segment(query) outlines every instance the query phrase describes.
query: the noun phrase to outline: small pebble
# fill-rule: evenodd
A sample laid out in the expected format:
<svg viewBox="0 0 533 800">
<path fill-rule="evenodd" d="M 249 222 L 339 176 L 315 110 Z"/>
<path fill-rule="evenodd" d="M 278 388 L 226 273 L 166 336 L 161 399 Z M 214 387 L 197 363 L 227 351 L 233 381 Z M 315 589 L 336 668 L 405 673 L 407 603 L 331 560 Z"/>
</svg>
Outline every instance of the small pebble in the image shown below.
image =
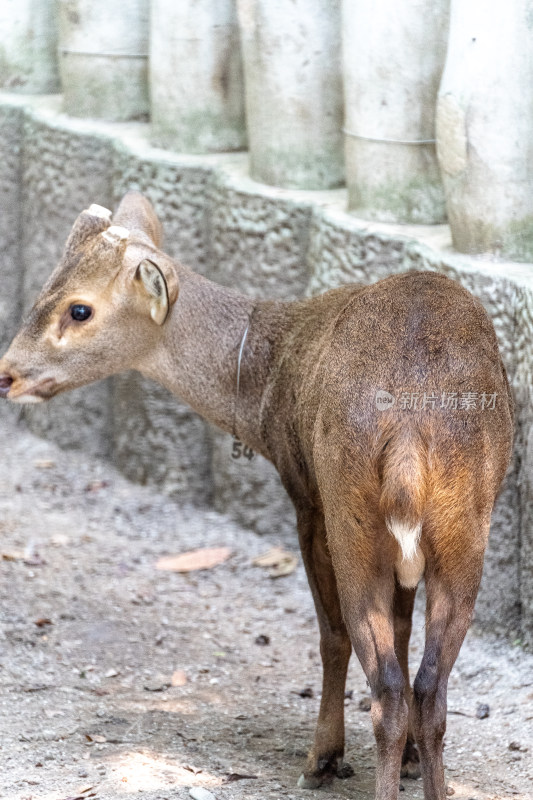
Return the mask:
<svg viewBox="0 0 533 800">
<path fill-rule="evenodd" d="M 211 792 L 206 789 L 202 787 L 194 787 L 189 790 L 189 796 L 195 800 L 216 800 L 215 796 Z"/>
<path fill-rule="evenodd" d="M 266 646 L 270 644 L 270 637 L 265 634 L 261 634 L 257 636 L 255 640 L 255 644 L 261 646 Z"/>
<path fill-rule="evenodd" d="M 163 678 L 157 678 L 153 679 L 150 679 L 144 682 L 144 690 L 151 692 L 161 692 L 166 690 L 170 685 L 170 681 Z"/>
<path fill-rule="evenodd" d="M 361 711 L 365 712 L 369 712 L 371 709 L 371 698 L 367 697 L 363 697 L 359 702 L 358 705 L 358 709 Z"/>
<path fill-rule="evenodd" d="M 489 705 L 484 703 L 477 704 L 476 715 L 477 719 L 487 719 L 490 715 L 490 709 Z"/>
</svg>

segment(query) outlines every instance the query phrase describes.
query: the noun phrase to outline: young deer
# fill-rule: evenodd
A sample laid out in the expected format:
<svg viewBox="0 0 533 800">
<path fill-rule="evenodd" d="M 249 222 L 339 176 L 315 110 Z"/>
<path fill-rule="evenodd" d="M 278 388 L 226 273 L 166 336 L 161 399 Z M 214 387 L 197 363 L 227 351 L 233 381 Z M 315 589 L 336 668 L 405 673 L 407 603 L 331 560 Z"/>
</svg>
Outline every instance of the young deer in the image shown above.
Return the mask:
<svg viewBox="0 0 533 800">
<path fill-rule="evenodd" d="M 115 214 L 93 205 L 75 221 L 62 258 L 0 364 L 0 394 L 16 402 L 36 402 L 132 367 L 164 385 L 210 421 L 239 437 L 274 463 L 296 508 L 300 544 L 318 616 L 323 664 L 323 691 L 315 738 L 299 785 L 312 789 L 335 774 L 344 776 L 344 685 L 352 645 L 368 678 L 372 695 L 372 717 L 377 745 L 376 800 L 397 800 L 399 774 L 417 776 L 421 765 L 426 800 L 445 800 L 442 754 L 448 678 L 469 625 L 480 580 L 492 508 L 510 458 L 513 427 L 512 402 L 493 327 L 479 301 L 451 279 L 427 271 L 396 275 L 369 286 L 347 286 L 298 302 L 256 301 L 199 276 L 158 249 L 161 227 L 147 199 L 129 192 Z M 408 645 L 416 586 L 424 575 L 427 595 L 425 651 L 412 691 L 409 685 Z"/>
</svg>

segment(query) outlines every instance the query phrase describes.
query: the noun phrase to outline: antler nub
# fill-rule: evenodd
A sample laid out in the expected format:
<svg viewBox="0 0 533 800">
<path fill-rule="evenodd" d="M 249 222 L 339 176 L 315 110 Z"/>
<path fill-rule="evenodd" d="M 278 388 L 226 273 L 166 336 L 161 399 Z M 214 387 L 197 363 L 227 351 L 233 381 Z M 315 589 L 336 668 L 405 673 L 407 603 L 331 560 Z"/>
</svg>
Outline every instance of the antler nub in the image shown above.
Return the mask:
<svg viewBox="0 0 533 800">
<path fill-rule="evenodd" d="M 112 225 L 105 231 L 101 233 L 102 237 L 112 244 L 117 245 L 125 241 L 130 236 L 130 232 L 127 228 L 120 226 Z"/>
<path fill-rule="evenodd" d="M 112 214 L 111 210 L 97 204 L 92 204 L 87 210 L 87 214 L 110 221 Z"/>
</svg>

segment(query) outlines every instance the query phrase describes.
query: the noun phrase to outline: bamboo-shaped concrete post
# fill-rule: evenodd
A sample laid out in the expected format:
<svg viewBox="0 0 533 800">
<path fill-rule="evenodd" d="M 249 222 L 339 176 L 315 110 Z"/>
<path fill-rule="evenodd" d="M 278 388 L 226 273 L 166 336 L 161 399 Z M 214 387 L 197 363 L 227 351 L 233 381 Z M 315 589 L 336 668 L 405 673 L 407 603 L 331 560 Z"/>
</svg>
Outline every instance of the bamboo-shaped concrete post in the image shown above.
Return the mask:
<svg viewBox="0 0 533 800">
<path fill-rule="evenodd" d="M 320 189 L 334 187 L 343 183 L 344 175 L 342 147 L 342 92 L 340 62 L 340 0 L 238 0 L 239 18 L 243 49 L 251 176 L 259 181 L 288 188 Z"/>
<path fill-rule="evenodd" d="M 148 0 L 58 0 L 59 24 L 59 59 L 65 111 L 73 116 L 92 117 L 119 121 L 146 117 L 148 110 Z"/>
<path fill-rule="evenodd" d="M 434 119 L 437 94 L 446 52 L 449 0 L 381 0 L 377 6 L 375 0 L 343 0 L 343 59 L 344 63 L 346 167 L 350 209 L 363 217 L 393 222 L 432 223 L 443 221 L 445 216 L 444 197 L 436 156 Z"/>
<path fill-rule="evenodd" d="M 202 153 L 243 149 L 247 145 L 244 112 L 244 94 L 239 36 L 234 0 L 151 0 L 150 65 L 152 140 L 154 144 L 183 152 Z"/>
<path fill-rule="evenodd" d="M 59 87 L 59 79 L 57 63 L 57 31 L 55 11 L 55 0 L 18 0 L 11 2 L 4 1 L 0 3 L 0 88 L 15 92 L 36 93 L 50 93 L 57 92 Z"/>
<path fill-rule="evenodd" d="M 491 253 L 512 259 L 533 261 L 533 2 L 529 0 L 492 0 L 489 8 L 484 0 L 452 0 L 449 49 L 439 95 L 437 121 L 438 153 L 445 187 L 447 206 L 454 244 L 460 251 L 470 253 Z"/>
</svg>

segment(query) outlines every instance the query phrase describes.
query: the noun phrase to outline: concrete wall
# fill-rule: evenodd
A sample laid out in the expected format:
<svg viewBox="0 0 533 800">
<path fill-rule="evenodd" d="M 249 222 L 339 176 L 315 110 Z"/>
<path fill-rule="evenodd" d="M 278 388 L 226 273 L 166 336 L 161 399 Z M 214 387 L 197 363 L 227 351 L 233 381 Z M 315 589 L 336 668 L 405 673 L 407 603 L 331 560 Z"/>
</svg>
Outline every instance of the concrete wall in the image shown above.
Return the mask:
<svg viewBox="0 0 533 800">
<path fill-rule="evenodd" d="M 477 260 L 455 254 L 450 247 L 450 232 L 446 226 L 400 226 L 365 222 L 346 213 L 346 190 L 322 192 L 288 191 L 256 183 L 248 177 L 246 154 L 181 156 L 149 146 L 149 125 L 84 122 L 59 115 L 60 98 L 23 99 L 0 94 L 0 255 L 4 281 L 0 304 L 0 341 L 5 345 L 16 328 L 21 307 L 27 307 L 57 259 L 69 227 L 79 211 L 93 201 L 110 207 L 128 187 L 141 189 L 153 200 L 165 226 L 165 249 L 209 277 L 260 297 L 299 297 L 350 281 L 368 282 L 410 268 L 440 270 L 457 279 L 480 297 L 493 318 L 517 402 L 517 430 L 514 460 L 495 511 L 485 573 L 476 618 L 485 627 L 533 642 L 533 413 L 530 391 L 533 381 L 533 265 Z M 155 483 L 184 503 L 211 504 L 275 539 L 293 537 L 293 512 L 271 465 L 259 458 L 250 465 L 235 464 L 229 456 L 231 442 L 160 388 L 132 373 L 86 388 L 31 409 L 27 416 L 29 427 L 67 446 L 83 447 L 88 453 L 113 459 L 133 480 Z M 11 413 L 7 404 L 1 404 L 0 414 Z"/>
</svg>

